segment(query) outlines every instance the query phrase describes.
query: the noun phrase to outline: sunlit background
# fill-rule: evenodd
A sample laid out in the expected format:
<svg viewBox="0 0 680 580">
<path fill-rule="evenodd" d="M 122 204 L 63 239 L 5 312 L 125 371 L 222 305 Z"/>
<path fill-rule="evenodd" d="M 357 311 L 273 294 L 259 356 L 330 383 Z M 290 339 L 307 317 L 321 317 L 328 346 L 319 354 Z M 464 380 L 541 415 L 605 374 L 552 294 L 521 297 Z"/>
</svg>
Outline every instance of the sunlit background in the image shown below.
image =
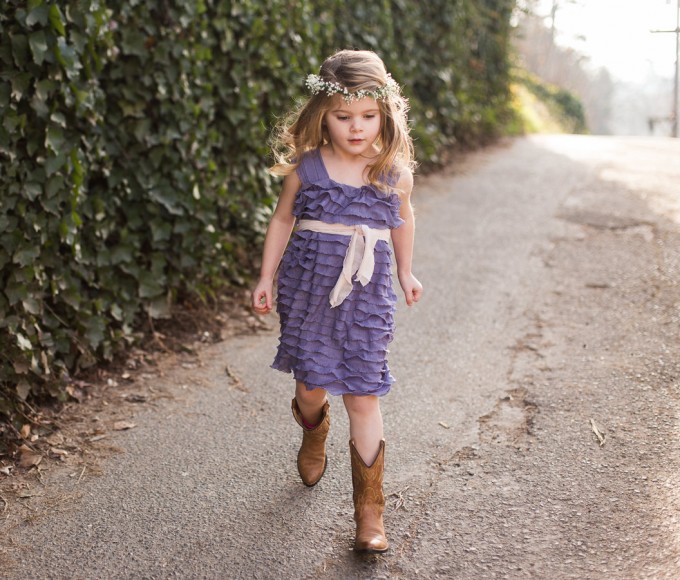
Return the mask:
<svg viewBox="0 0 680 580">
<path fill-rule="evenodd" d="M 617 79 L 635 82 L 643 82 L 650 76 L 659 76 L 671 78 L 674 72 L 675 52 L 675 35 L 668 33 L 652 33 L 651 30 L 668 30 L 675 29 L 676 4 L 667 0 L 589 0 L 580 2 L 559 2 L 554 22 L 557 30 L 557 41 L 561 44 L 575 48 L 591 59 L 592 65 L 606 67 Z M 553 0 L 541 0 L 540 5 L 541 14 L 551 15 Z"/>
<path fill-rule="evenodd" d="M 677 26 L 677 0 L 526 0 L 523 4 L 533 15 L 533 26 L 540 24 L 548 30 L 555 44 L 564 50 L 563 61 L 568 57 L 589 75 L 594 86 L 586 87 L 584 81 L 577 82 L 566 73 L 564 64 L 542 62 L 549 81 L 559 84 L 560 77 L 564 78 L 568 88 L 582 98 L 587 111 L 590 131 L 594 133 L 670 136 L 676 53 L 676 33 L 652 31 L 674 31 Z M 545 52 L 546 47 L 534 46 L 533 50 Z M 535 40 L 533 33 L 528 40 Z"/>
</svg>

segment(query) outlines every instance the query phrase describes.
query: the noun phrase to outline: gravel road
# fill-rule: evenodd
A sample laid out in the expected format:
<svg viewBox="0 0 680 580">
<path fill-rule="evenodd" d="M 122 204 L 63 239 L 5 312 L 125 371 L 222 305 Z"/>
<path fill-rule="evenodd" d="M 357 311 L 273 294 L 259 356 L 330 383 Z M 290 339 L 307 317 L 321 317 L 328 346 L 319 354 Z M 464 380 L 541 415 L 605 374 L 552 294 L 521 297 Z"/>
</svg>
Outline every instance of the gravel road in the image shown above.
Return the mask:
<svg viewBox="0 0 680 580">
<path fill-rule="evenodd" d="M 301 434 L 289 411 L 293 380 L 269 368 L 277 340 L 276 330 L 232 338 L 202 349 L 193 362 L 166 366 L 161 374 L 137 376 L 137 385 L 163 395 L 149 404 L 122 402 L 102 420 L 107 435 L 89 451 L 101 473 L 50 464 L 43 472 L 44 490 L 6 513 L 0 575 L 9 578 L 580 578 L 680 578 L 680 144 L 677 140 L 578 136 L 540 136 L 520 139 L 463 157 L 444 172 L 417 180 L 414 196 L 418 222 L 415 272 L 425 286 L 424 300 L 409 310 L 401 302 L 389 361 L 397 382 L 383 404 L 386 434 L 386 526 L 392 549 L 385 555 L 359 556 L 352 551 L 353 530 L 347 420 L 340 399 L 333 399 L 328 471 L 318 486 L 308 490 L 298 480 L 294 461 Z M 107 421 L 114 416 L 137 424 L 128 431 L 113 431 Z"/>
</svg>

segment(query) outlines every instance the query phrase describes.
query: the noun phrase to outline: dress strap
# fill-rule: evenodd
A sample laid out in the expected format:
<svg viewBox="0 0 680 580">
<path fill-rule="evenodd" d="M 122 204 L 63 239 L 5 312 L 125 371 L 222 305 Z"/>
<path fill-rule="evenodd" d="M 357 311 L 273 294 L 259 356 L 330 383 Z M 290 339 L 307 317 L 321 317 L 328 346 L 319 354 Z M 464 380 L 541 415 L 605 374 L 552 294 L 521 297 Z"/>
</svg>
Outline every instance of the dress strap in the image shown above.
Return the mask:
<svg viewBox="0 0 680 580">
<path fill-rule="evenodd" d="M 307 152 L 303 155 L 302 160 L 297 169 L 298 176 L 302 184 L 308 184 L 317 182 L 328 178 L 325 168 L 320 157 L 320 149 L 316 149 Z"/>
</svg>

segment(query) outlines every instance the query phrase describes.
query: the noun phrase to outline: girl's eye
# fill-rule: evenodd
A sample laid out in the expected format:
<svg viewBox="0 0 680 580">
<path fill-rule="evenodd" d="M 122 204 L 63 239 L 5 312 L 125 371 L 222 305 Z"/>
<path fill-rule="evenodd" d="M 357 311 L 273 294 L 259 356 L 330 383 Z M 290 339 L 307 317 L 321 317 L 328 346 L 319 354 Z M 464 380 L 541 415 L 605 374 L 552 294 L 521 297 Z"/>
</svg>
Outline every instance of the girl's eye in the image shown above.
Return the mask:
<svg viewBox="0 0 680 580">
<path fill-rule="evenodd" d="M 367 119 L 371 119 L 375 118 L 375 115 L 374 114 L 369 114 L 371 115 L 366 115 L 363 117 Z"/>
<path fill-rule="evenodd" d="M 347 116 L 337 116 L 338 120 L 345 121 L 343 120 L 347 120 L 350 118 Z"/>
</svg>

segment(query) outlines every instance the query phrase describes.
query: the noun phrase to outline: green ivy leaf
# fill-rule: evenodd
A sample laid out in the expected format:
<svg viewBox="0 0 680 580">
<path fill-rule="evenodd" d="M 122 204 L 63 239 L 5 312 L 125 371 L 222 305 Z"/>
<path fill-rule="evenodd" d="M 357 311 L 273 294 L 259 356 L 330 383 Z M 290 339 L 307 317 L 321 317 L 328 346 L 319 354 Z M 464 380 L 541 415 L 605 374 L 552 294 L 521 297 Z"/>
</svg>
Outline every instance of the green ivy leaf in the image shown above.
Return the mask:
<svg viewBox="0 0 680 580">
<path fill-rule="evenodd" d="M 22 100 L 24 93 L 28 90 L 31 85 L 32 81 L 32 75 L 29 73 L 20 73 L 15 75 L 11 78 L 12 92 L 12 97 L 17 101 Z"/>
<path fill-rule="evenodd" d="M 48 198 L 52 198 L 60 191 L 64 189 L 64 177 L 57 175 L 53 175 L 49 173 L 47 168 L 47 164 L 51 158 L 46 161 L 46 171 L 48 176 L 52 175 L 48 180 L 45 187 L 45 193 Z"/>
<path fill-rule="evenodd" d="M 63 20 L 63 16 L 59 7 L 55 4 L 50 6 L 49 15 L 49 20 L 52 27 L 62 37 L 66 35 L 66 32 Z"/>
<path fill-rule="evenodd" d="M 6 114 L 3 119 L 2 124 L 5 130 L 11 133 L 15 132 L 17 128 L 21 126 L 21 117 L 14 112 L 15 111 L 9 110 Z"/>
<path fill-rule="evenodd" d="M 51 176 L 64 166 L 68 157 L 64 154 L 60 154 L 55 156 L 47 158 L 45 161 L 45 168 L 46 174 L 49 178 Z M 46 191 L 48 195 L 54 195 L 49 193 L 49 191 L 54 191 L 53 189 L 49 190 L 46 187 Z"/>
<path fill-rule="evenodd" d="M 35 93 L 38 98 L 42 101 L 48 100 L 51 94 L 55 89 L 58 85 L 53 81 L 49 79 L 42 79 L 35 84 Z"/>
<path fill-rule="evenodd" d="M 32 201 L 36 199 L 42 194 L 43 190 L 42 185 L 37 182 L 27 182 L 24 186 L 23 190 L 26 195 L 28 199 Z"/>
<path fill-rule="evenodd" d="M 99 316 L 91 316 L 87 318 L 84 325 L 85 327 L 84 335 L 91 347 L 96 349 L 104 339 L 105 330 L 107 325 L 105 319 Z"/>
<path fill-rule="evenodd" d="M 0 107 L 4 108 L 8 106 L 10 102 L 11 86 L 5 79 L 0 79 Z"/>
<path fill-rule="evenodd" d="M 139 294 L 140 298 L 153 298 L 165 293 L 164 292 L 164 288 L 157 278 L 152 272 L 142 271 L 139 276 Z"/>
<path fill-rule="evenodd" d="M 138 56 L 142 57 L 147 54 L 146 44 L 146 36 L 137 30 L 127 28 L 122 32 L 121 47 L 123 54 Z"/>
<path fill-rule="evenodd" d="M 28 40 L 26 36 L 21 34 L 16 34 L 11 37 L 12 52 L 15 64 L 19 70 L 23 70 L 29 59 Z"/>
<path fill-rule="evenodd" d="M 52 125 L 47 128 L 45 142 L 45 146 L 50 148 L 57 156 L 62 153 L 61 149 L 64 144 L 65 140 L 64 132 L 61 127 L 56 126 Z"/>
<path fill-rule="evenodd" d="M 34 261 L 40 254 L 40 248 L 35 246 L 27 246 L 15 252 L 13 256 L 13 262 L 20 265 L 22 267 L 26 266 L 31 265 Z"/>
<path fill-rule="evenodd" d="M 22 304 L 25 310 L 31 314 L 37 315 L 41 314 L 42 309 L 40 304 L 34 297 L 29 297 L 22 301 Z"/>
<path fill-rule="evenodd" d="M 29 36 L 29 43 L 33 57 L 34 62 L 38 65 L 42 64 L 45 58 L 45 54 L 48 49 L 47 40 L 43 30 L 40 30 L 33 33 Z"/>
<path fill-rule="evenodd" d="M 66 128 L 66 118 L 64 114 L 58 111 L 56 111 L 51 114 L 50 119 L 52 121 L 63 128 Z"/>
<path fill-rule="evenodd" d="M 73 47 L 67 44 L 65 38 L 59 37 L 57 41 L 57 44 L 54 49 L 56 59 L 64 69 L 68 78 L 73 79 L 77 78 L 82 65 L 77 58 L 77 55 Z"/>
<path fill-rule="evenodd" d="M 28 8 L 29 12 L 26 18 L 26 25 L 29 27 L 39 24 L 45 27 L 49 21 L 49 6 L 42 4 L 42 1 L 38 0 L 37 1 L 28 1 Z"/>
</svg>

